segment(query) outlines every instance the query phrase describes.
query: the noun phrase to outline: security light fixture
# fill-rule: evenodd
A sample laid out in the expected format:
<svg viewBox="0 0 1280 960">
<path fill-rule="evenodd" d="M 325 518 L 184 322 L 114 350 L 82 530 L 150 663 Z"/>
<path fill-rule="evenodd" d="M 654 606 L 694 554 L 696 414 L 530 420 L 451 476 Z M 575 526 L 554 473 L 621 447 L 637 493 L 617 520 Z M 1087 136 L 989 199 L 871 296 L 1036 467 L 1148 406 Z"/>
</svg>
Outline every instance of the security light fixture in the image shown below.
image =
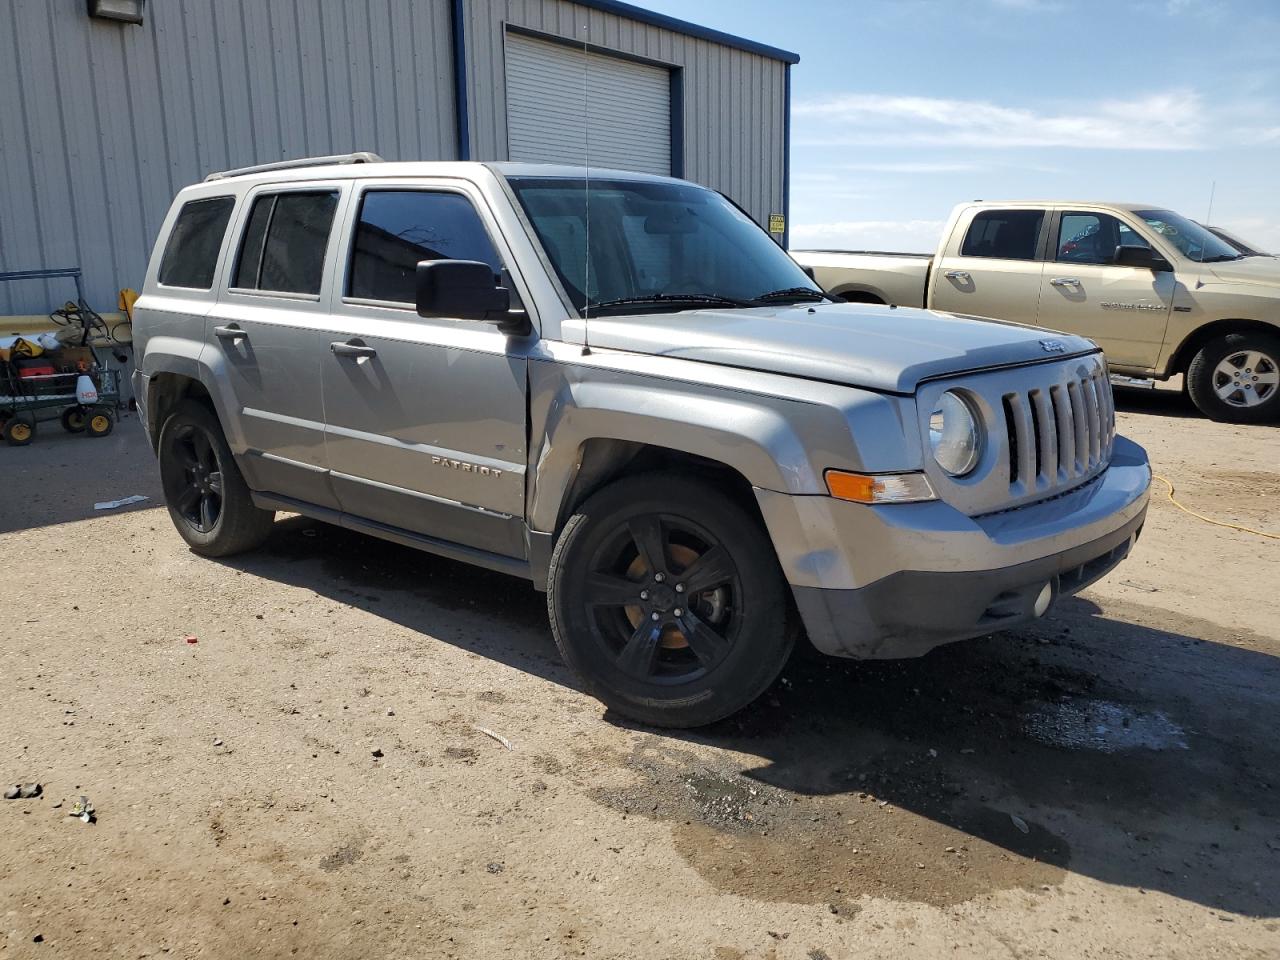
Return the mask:
<svg viewBox="0 0 1280 960">
<path fill-rule="evenodd" d="M 88 0 L 88 12 L 91 17 L 95 17 L 139 25 L 143 24 L 145 0 Z"/>
</svg>

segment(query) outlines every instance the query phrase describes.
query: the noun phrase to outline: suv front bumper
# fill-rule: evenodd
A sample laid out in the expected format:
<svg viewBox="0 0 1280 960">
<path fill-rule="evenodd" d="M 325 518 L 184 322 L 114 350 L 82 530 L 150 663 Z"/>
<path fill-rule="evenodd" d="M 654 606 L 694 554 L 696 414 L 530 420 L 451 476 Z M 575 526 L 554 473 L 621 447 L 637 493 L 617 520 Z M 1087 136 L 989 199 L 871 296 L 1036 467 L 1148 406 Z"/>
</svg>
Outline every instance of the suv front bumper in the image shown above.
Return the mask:
<svg viewBox="0 0 1280 960">
<path fill-rule="evenodd" d="M 1111 464 L 1099 477 L 1061 496 L 1000 513 L 970 518 L 942 502 L 869 506 L 822 497 L 795 497 L 757 490 L 757 496 L 811 642 L 826 654 L 859 658 L 896 658 L 918 656 L 939 645 L 1015 626 L 1037 617 L 1036 601 L 1047 586 L 1053 598 L 1073 594 L 1106 574 L 1129 553 L 1145 521 L 1151 475 L 1145 452 L 1136 444 L 1117 437 Z"/>
</svg>

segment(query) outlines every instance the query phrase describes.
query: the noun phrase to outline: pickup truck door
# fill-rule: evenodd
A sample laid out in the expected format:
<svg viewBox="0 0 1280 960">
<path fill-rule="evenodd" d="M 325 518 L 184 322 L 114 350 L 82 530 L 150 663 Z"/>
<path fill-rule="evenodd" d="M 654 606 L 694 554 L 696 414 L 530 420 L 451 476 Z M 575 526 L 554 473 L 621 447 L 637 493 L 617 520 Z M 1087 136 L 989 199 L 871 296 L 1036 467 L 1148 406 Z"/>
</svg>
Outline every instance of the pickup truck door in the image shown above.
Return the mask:
<svg viewBox="0 0 1280 960">
<path fill-rule="evenodd" d="M 235 225 L 224 290 L 209 315 L 204 356 L 210 358 L 217 390 L 235 423 L 228 436 L 239 433 L 240 463 L 252 488 L 333 509 L 338 505 L 327 473 L 320 379 L 321 361 L 329 343 L 324 331 L 331 319 L 327 314 L 328 292 L 324 263 L 332 259 L 337 243 L 333 225 L 346 187 L 330 182 L 266 185 L 250 192 Z"/>
<path fill-rule="evenodd" d="M 386 180 L 357 182 L 344 219 L 345 252 L 334 269 L 335 331 L 326 344 L 322 368 L 326 445 L 332 481 L 344 514 L 506 557 L 525 558 L 523 531 L 526 453 L 527 353 L 533 338 L 510 338 L 491 324 L 475 321 L 419 318 L 414 308 L 416 263 L 429 259 L 485 260 L 500 272 L 503 262 L 493 238 L 500 236 L 479 193 L 460 180 L 429 187 L 419 179 L 401 184 Z"/>
<path fill-rule="evenodd" d="M 941 256 L 934 262 L 928 306 L 933 309 L 1031 324 L 1035 322 L 1044 264 L 1041 257 L 1045 241 L 1044 231 L 1047 209 L 981 209 L 972 219 L 962 237 L 954 236 L 947 239 Z"/>
<path fill-rule="evenodd" d="M 1104 212 L 1061 209 L 1053 216 L 1052 242 L 1039 301 L 1038 325 L 1084 336 L 1098 342 L 1112 365 L 1151 371 L 1156 365 L 1164 340 L 1176 284 L 1174 273 L 1113 264 L 1116 245 L 1151 245 L 1130 223 Z"/>
</svg>

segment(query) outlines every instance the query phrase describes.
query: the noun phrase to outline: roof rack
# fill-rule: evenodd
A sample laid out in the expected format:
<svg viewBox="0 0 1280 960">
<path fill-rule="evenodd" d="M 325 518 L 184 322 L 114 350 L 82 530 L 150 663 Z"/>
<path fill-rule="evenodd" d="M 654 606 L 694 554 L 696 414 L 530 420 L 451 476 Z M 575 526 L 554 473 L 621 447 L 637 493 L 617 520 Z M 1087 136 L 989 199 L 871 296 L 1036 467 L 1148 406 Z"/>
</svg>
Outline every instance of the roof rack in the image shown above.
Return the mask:
<svg viewBox="0 0 1280 960">
<path fill-rule="evenodd" d="M 318 166 L 341 164 L 374 163 L 383 162 L 383 158 L 372 152 L 363 151 L 348 154 L 303 158 L 298 158 L 255 165 L 225 171 L 209 173 L 205 178 L 205 182 L 215 181 L 235 177 L 269 171 Z"/>
</svg>

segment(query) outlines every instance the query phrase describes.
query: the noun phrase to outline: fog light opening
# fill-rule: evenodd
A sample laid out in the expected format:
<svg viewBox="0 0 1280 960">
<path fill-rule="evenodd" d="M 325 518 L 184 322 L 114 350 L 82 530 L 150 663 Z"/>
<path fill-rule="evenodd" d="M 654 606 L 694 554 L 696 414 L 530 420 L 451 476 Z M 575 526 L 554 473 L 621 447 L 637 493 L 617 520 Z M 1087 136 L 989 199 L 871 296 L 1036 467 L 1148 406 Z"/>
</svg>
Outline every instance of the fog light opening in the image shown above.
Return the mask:
<svg viewBox="0 0 1280 960">
<path fill-rule="evenodd" d="M 1044 615 L 1048 609 L 1053 599 L 1053 588 L 1051 582 L 1047 582 L 1042 588 L 1035 600 L 1033 610 L 1036 617 L 1040 617 Z"/>
</svg>

